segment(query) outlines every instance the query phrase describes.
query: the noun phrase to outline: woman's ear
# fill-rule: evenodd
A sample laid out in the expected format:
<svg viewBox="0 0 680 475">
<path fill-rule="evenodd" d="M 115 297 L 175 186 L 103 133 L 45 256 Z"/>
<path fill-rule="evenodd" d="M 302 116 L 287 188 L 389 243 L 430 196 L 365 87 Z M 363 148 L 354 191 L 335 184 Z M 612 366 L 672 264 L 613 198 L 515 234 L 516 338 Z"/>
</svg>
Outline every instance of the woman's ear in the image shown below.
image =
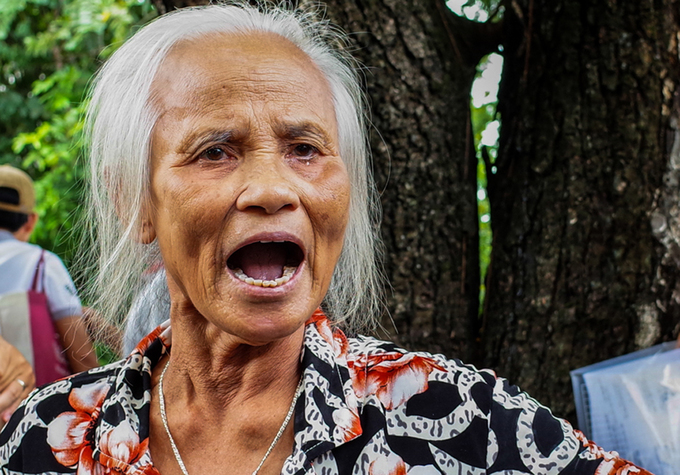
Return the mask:
<svg viewBox="0 0 680 475">
<path fill-rule="evenodd" d="M 141 222 L 139 233 L 139 241 L 143 244 L 149 244 L 153 242 L 156 238 L 155 228 L 154 228 L 153 224 L 149 218 L 144 218 Z"/>
</svg>

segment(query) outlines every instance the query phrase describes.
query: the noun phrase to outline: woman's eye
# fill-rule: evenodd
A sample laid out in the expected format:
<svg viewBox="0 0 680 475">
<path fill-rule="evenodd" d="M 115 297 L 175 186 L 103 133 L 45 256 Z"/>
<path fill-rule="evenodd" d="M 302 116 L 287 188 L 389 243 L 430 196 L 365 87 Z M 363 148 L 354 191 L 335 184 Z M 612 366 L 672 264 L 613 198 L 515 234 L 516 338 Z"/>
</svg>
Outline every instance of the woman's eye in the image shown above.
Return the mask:
<svg viewBox="0 0 680 475">
<path fill-rule="evenodd" d="M 230 157 L 230 156 L 225 150 L 220 147 L 215 147 L 208 149 L 201 153 L 199 157 L 200 158 L 210 161 L 218 161 L 226 159 Z"/>
<path fill-rule="evenodd" d="M 293 147 L 291 154 L 295 157 L 305 159 L 310 159 L 319 154 L 319 152 L 317 148 L 311 145 L 307 144 L 298 144 Z"/>
</svg>

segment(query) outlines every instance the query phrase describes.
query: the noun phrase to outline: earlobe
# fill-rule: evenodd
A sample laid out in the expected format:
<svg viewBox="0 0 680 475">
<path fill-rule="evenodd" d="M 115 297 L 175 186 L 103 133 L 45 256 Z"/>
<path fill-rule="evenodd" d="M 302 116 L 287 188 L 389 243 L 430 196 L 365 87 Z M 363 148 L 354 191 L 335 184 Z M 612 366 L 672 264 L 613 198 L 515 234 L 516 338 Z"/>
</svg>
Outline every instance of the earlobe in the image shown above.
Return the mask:
<svg viewBox="0 0 680 475">
<path fill-rule="evenodd" d="M 156 238 L 155 228 L 150 220 L 144 219 L 141 224 L 140 234 L 139 235 L 139 239 L 142 244 L 149 244 L 153 242 Z"/>
<path fill-rule="evenodd" d="M 38 215 L 34 212 L 29 214 L 26 223 L 14 233 L 15 238 L 19 240 L 24 242 L 28 242 L 38 220 Z"/>
<path fill-rule="evenodd" d="M 29 234 L 32 233 L 32 232 L 36 225 L 38 221 L 38 214 L 34 212 L 28 215 L 28 219 L 26 224 L 25 225 Z"/>
</svg>

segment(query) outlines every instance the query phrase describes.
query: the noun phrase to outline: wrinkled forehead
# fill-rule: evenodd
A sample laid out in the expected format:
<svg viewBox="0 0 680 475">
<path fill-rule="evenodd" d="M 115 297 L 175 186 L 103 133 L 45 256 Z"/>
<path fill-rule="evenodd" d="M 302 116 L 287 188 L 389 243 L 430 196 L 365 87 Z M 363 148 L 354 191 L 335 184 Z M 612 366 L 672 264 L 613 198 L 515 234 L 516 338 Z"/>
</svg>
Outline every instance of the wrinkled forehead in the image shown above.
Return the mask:
<svg viewBox="0 0 680 475">
<path fill-rule="evenodd" d="M 238 94 L 269 95 L 275 100 L 277 95 L 296 94 L 307 97 L 310 102 L 334 110 L 332 92 L 326 78 L 306 53 L 290 41 L 275 33 L 263 32 L 243 32 L 239 33 L 210 33 L 197 38 L 182 41 L 174 45 L 160 66 L 152 83 L 152 103 L 161 114 L 173 108 L 185 108 L 224 99 L 231 93 Z"/>
</svg>

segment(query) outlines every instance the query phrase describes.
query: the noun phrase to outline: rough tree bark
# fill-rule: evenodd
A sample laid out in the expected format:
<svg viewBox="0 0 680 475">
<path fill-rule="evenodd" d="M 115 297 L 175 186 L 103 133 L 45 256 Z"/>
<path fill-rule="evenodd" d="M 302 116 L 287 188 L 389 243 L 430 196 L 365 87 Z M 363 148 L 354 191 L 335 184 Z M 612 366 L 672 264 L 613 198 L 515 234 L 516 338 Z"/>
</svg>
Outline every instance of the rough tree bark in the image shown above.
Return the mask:
<svg viewBox="0 0 680 475">
<path fill-rule="evenodd" d="M 377 182 L 382 194 L 383 216 L 382 232 L 386 247 L 386 273 L 393 289 L 388 303 L 397 331 L 390 336 L 401 345 L 469 359 L 474 350 L 477 334 L 479 273 L 476 192 L 476 162 L 469 115 L 469 97 L 476 66 L 481 57 L 495 48 L 492 28 L 460 19 L 451 13 L 441 0 L 392 0 L 372 1 L 351 0 L 327 3 L 329 17 L 349 32 L 356 49 L 353 53 L 366 67 L 366 89 L 370 97 L 373 128 L 371 139 Z"/>
<path fill-rule="evenodd" d="M 678 331 L 680 309 L 679 248 L 680 134 L 677 105 L 679 24 L 677 0 L 600 1 L 560 0 L 515 0 L 507 3 L 504 24 L 505 65 L 498 104 L 503 123 L 496 173 L 488 175 L 494 239 L 492 259 L 487 284 L 483 331 L 486 363 L 564 416 L 574 417 L 568 370 L 673 338 Z"/>
<path fill-rule="evenodd" d="M 477 338 L 479 273 L 476 192 L 476 162 L 469 115 L 469 95 L 477 64 L 483 55 L 495 49 L 494 26 L 477 24 L 458 18 L 449 11 L 441 0 L 328 1 L 327 14 L 331 21 L 349 32 L 354 55 L 365 67 L 364 75 L 371 108 L 372 129 L 371 140 L 375 172 L 383 206 L 383 235 L 386 247 L 385 271 L 393 289 L 387 300 L 394 325 L 387 317 L 382 325 L 399 344 L 415 349 L 420 348 L 466 358 L 471 356 Z M 160 12 L 191 4 L 209 3 L 205 1 L 154 0 Z"/>
</svg>

